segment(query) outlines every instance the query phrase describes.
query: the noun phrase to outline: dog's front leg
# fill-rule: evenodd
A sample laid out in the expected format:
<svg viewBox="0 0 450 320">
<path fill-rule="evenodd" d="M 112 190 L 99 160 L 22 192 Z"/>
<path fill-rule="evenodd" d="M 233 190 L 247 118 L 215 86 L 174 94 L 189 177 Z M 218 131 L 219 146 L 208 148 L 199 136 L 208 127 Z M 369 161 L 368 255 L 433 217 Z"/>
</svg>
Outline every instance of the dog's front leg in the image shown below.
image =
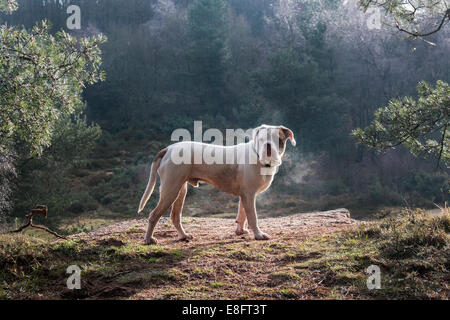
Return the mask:
<svg viewBox="0 0 450 320">
<path fill-rule="evenodd" d="M 245 212 L 247 217 L 249 228 L 253 231 L 255 239 L 258 240 L 268 240 L 269 236 L 265 233 L 261 231 L 258 225 L 256 209 L 255 203 L 256 201 L 256 194 L 243 194 L 245 195 L 241 195 L 241 200 L 244 206 Z"/>
<path fill-rule="evenodd" d="M 236 219 L 237 227 L 235 232 L 237 236 L 238 235 L 248 234 L 248 230 L 247 229 L 246 230 L 244 225 L 246 220 L 246 215 L 244 207 L 242 201 L 242 199 L 240 199 L 239 204 L 239 209 L 238 214 Z"/>
</svg>

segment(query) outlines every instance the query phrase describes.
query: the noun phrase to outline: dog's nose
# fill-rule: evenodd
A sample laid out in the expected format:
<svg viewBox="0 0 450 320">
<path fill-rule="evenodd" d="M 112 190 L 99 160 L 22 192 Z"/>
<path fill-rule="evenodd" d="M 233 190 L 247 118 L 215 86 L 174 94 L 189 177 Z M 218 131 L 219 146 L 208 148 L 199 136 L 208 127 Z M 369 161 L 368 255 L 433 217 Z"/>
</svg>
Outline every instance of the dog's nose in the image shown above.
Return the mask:
<svg viewBox="0 0 450 320">
<path fill-rule="evenodd" d="M 267 156 L 270 157 L 271 155 L 271 145 L 269 144 L 267 144 L 266 147 Z"/>
</svg>

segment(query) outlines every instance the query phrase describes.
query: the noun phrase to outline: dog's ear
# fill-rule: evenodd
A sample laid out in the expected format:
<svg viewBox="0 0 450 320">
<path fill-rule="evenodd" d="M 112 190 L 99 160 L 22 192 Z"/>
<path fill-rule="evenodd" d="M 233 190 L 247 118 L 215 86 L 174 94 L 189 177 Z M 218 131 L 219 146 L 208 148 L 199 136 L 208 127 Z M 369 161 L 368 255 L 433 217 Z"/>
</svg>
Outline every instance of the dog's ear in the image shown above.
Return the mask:
<svg viewBox="0 0 450 320">
<path fill-rule="evenodd" d="M 291 141 L 292 146 L 296 147 L 296 141 L 293 134 L 292 130 L 289 129 L 283 126 L 280 126 L 280 128 L 285 136 Z"/>
</svg>

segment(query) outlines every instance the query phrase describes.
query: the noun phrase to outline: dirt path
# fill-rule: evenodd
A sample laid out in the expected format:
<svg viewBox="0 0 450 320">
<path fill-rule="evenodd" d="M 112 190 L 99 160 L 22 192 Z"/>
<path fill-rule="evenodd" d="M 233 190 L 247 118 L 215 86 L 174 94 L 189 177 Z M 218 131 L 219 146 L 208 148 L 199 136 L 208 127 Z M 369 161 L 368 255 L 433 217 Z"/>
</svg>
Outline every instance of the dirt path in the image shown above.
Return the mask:
<svg viewBox="0 0 450 320">
<path fill-rule="evenodd" d="M 270 235 L 272 239 L 267 243 L 276 242 L 282 239 L 286 240 L 291 239 L 302 239 L 319 234 L 335 232 L 358 222 L 350 217 L 350 212 L 344 208 L 322 212 L 296 214 L 285 217 L 269 218 L 259 219 L 259 225 L 262 230 Z M 187 242 L 176 242 L 177 234 L 168 217 L 162 217 L 155 230 L 155 236 L 158 240 L 159 245 L 169 244 L 177 247 L 190 248 L 220 241 L 243 239 L 252 240 L 250 235 L 239 237 L 234 234 L 235 224 L 233 219 L 211 218 L 201 218 L 189 217 L 183 218 L 183 224 L 187 232 L 194 236 L 194 240 Z M 147 219 L 134 219 L 121 222 L 105 227 L 100 228 L 91 232 L 85 234 L 72 236 L 72 238 L 93 239 L 99 240 L 115 236 L 126 234 L 128 240 L 142 243 L 147 223 Z"/>
<path fill-rule="evenodd" d="M 183 217 L 183 223 L 186 231 L 194 236 L 194 240 L 187 242 L 176 241 L 176 231 L 168 218 L 161 219 L 156 228 L 155 237 L 160 241 L 157 246 L 143 246 L 143 240 L 146 224 L 146 219 L 137 219 L 125 221 L 84 234 L 71 236 L 71 238 L 123 250 L 139 252 L 139 259 L 129 259 L 114 269 L 113 275 L 102 278 L 102 284 L 92 279 L 90 292 L 86 298 L 170 299 L 246 299 L 276 299 L 283 297 L 284 283 L 295 278 L 295 286 L 299 288 L 294 298 L 320 298 L 320 280 L 313 274 L 303 281 L 293 270 L 292 264 L 308 258 L 298 256 L 298 250 L 306 238 L 340 231 L 358 223 L 345 208 L 331 211 L 293 215 L 286 217 L 260 219 L 260 228 L 271 236 L 271 241 L 254 241 L 250 235 L 238 236 L 234 234 L 235 222 L 231 219 Z M 317 278 L 317 282 L 310 281 Z"/>
</svg>

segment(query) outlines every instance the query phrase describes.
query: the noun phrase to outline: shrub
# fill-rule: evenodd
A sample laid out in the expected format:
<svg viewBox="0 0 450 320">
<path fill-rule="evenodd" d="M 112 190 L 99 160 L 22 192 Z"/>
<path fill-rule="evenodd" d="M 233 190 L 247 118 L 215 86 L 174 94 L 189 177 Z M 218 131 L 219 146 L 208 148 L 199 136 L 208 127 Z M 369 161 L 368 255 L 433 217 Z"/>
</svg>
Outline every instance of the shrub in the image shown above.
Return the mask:
<svg viewBox="0 0 450 320">
<path fill-rule="evenodd" d="M 443 202 L 447 200 L 446 197 L 448 196 L 450 189 L 450 181 L 448 175 L 443 173 L 429 173 L 422 171 L 415 171 L 411 172 L 405 182 L 403 187 L 405 191 L 411 193 L 415 192 L 429 199 L 434 202 Z"/>
<path fill-rule="evenodd" d="M 448 215 L 432 217 L 420 210 L 415 210 L 405 209 L 402 213 L 400 217 L 396 218 L 392 217 L 386 218 L 380 225 L 384 238 L 388 240 L 381 245 L 382 252 L 388 257 L 402 259 L 417 254 L 426 247 L 444 248 L 448 243 L 449 224 L 450 224 Z"/>
</svg>

